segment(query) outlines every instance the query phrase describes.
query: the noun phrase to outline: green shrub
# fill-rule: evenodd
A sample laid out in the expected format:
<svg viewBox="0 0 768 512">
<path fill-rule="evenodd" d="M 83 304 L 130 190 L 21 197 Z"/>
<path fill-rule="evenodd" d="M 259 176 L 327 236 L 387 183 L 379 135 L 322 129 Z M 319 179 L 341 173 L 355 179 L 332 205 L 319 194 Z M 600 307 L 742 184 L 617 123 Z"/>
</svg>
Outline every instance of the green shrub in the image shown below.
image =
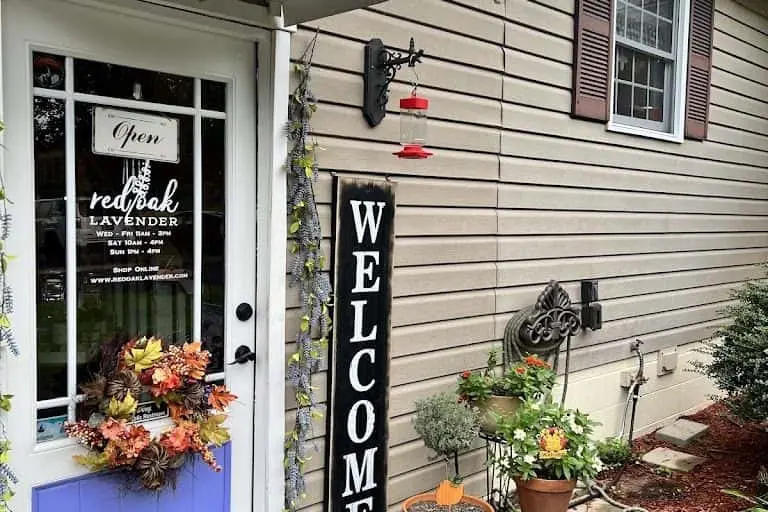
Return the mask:
<svg viewBox="0 0 768 512">
<path fill-rule="evenodd" d="M 597 443 L 597 449 L 600 460 L 607 466 L 612 467 L 619 466 L 631 461 L 633 458 L 633 454 L 631 445 L 623 439 L 611 437 Z"/>
<path fill-rule="evenodd" d="M 423 440 L 426 446 L 442 457 L 448 458 L 471 447 L 479 432 L 479 420 L 477 410 L 463 402 L 459 402 L 455 394 L 441 393 L 415 402 L 417 411 L 414 423 L 415 430 Z"/>
<path fill-rule="evenodd" d="M 746 420 L 762 421 L 768 418 L 768 281 L 762 280 L 746 283 L 731 294 L 737 302 L 726 309 L 726 313 L 731 317 L 731 322 L 717 331 L 716 335 L 719 339 L 710 340 L 700 352 L 711 357 L 711 362 L 697 362 L 693 364 L 695 370 L 711 378 L 724 395 L 721 399 L 734 414 Z"/>
</svg>

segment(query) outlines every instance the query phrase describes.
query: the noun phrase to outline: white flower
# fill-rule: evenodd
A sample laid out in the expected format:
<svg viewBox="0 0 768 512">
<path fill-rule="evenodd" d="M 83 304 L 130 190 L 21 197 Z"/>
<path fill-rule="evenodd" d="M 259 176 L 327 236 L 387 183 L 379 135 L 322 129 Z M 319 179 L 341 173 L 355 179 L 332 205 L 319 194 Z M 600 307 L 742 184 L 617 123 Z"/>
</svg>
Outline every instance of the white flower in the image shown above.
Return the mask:
<svg viewBox="0 0 768 512">
<path fill-rule="evenodd" d="M 531 410 L 538 411 L 540 410 L 540 406 L 538 402 L 534 402 L 529 405 Z M 766 352 L 768 352 L 768 349 L 766 349 Z"/>
<path fill-rule="evenodd" d="M 584 430 L 582 426 L 575 424 L 574 423 L 571 427 L 571 429 L 576 435 L 580 435 L 583 434 Z"/>
<path fill-rule="evenodd" d="M 576 457 L 579 458 L 583 455 L 584 446 L 583 445 L 579 445 L 576 452 Z"/>
<path fill-rule="evenodd" d="M 513 437 L 514 439 L 520 441 L 524 441 L 526 438 L 526 432 L 519 428 L 514 430 Z"/>
<path fill-rule="evenodd" d="M 535 462 L 536 458 L 532 455 L 528 454 L 523 457 L 524 462 L 528 464 L 532 464 Z"/>
<path fill-rule="evenodd" d="M 598 473 L 602 472 L 604 468 L 604 464 L 603 463 L 599 457 L 595 457 L 594 465 L 593 466 L 595 471 Z"/>
</svg>

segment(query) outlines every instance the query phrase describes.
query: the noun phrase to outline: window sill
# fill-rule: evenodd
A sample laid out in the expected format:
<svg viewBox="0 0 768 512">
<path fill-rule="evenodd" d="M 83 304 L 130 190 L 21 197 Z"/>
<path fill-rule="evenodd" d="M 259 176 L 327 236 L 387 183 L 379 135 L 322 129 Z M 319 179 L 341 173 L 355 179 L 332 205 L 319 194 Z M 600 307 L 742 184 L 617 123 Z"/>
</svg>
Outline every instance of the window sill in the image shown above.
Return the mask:
<svg viewBox="0 0 768 512">
<path fill-rule="evenodd" d="M 657 131 L 639 127 L 609 122 L 607 126 L 607 130 L 610 131 L 660 140 L 683 144 L 684 140 L 682 133 L 678 134 Z"/>
</svg>

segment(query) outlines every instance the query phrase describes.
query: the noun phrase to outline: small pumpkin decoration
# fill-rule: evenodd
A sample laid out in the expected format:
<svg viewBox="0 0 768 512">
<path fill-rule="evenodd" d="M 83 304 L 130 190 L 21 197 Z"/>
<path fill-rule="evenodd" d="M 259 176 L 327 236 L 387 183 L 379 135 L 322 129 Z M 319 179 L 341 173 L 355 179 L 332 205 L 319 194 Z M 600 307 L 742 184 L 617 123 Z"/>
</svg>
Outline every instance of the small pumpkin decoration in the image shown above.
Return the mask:
<svg viewBox="0 0 768 512">
<path fill-rule="evenodd" d="M 464 495 L 464 484 L 457 484 L 448 480 L 443 480 L 436 489 L 435 495 L 437 504 L 441 506 L 451 506 L 459 503 Z"/>
</svg>

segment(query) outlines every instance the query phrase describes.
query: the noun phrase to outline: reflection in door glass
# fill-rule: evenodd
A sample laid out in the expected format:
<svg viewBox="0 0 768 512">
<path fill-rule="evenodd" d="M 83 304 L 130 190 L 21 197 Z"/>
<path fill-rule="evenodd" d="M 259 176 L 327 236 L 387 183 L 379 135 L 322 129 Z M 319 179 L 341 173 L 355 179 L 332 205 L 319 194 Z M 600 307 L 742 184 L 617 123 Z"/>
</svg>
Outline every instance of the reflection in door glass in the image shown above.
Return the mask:
<svg viewBox="0 0 768 512">
<path fill-rule="evenodd" d="M 75 59 L 74 64 L 74 72 L 75 92 L 126 99 L 190 107 L 194 105 L 194 79 L 188 77 L 117 65 L 80 59 Z"/>
<path fill-rule="evenodd" d="M 78 383 L 82 383 L 98 372 L 101 351 L 115 348 L 129 339 L 142 336 L 158 336 L 171 343 L 180 343 L 192 339 L 194 283 L 194 230 L 193 226 L 194 186 L 193 117 L 177 115 L 180 142 L 179 163 L 154 162 L 96 154 L 93 150 L 93 104 L 77 103 L 76 110 L 77 261 L 77 315 Z M 80 411 L 85 418 L 90 411 Z"/>
<path fill-rule="evenodd" d="M 66 209 L 65 196 L 66 192 L 65 105 L 63 100 L 36 97 L 33 105 L 34 131 L 35 197 L 36 224 L 37 340 L 38 381 L 37 392 L 38 401 L 66 396 L 67 364 L 66 262 Z"/>
<path fill-rule="evenodd" d="M 65 58 L 61 56 L 36 52 L 33 52 L 33 82 L 35 87 L 57 90 L 63 90 L 65 86 Z"/>
<path fill-rule="evenodd" d="M 227 86 L 225 83 L 206 80 L 201 80 L 201 100 L 203 109 L 208 110 L 223 112 L 226 110 L 226 90 Z"/>
<path fill-rule="evenodd" d="M 202 257 L 202 339 L 204 347 L 212 353 L 208 370 L 210 374 L 224 371 L 224 329 L 225 235 L 225 120 L 202 119 L 203 216 Z"/>
</svg>

